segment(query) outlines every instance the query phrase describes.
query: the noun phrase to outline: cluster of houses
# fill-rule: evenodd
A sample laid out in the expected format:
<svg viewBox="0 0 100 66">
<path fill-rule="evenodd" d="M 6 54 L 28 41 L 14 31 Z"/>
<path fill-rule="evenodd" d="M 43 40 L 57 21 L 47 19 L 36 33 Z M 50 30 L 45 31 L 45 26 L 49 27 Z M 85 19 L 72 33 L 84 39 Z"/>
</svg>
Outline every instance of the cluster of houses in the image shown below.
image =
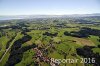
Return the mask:
<svg viewBox="0 0 100 66">
<path fill-rule="evenodd" d="M 44 56 L 43 55 L 42 51 L 40 50 L 36 47 L 37 48 L 32 49 L 35 50 L 36 54 L 34 58 L 36 58 L 36 63 L 38 63 L 38 66 L 40 62 L 45 62 L 49 64 L 51 65 L 49 66 L 59 66 L 59 64 L 52 61 L 51 62 L 51 58 Z"/>
</svg>

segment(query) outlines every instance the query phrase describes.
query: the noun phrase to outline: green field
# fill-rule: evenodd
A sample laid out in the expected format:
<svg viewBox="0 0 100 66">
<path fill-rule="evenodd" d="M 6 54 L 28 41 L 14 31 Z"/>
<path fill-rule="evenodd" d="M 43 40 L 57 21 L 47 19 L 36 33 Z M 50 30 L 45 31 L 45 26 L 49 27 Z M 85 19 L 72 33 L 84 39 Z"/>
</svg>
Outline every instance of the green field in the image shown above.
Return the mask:
<svg viewBox="0 0 100 66">
<path fill-rule="evenodd" d="M 44 18 L 42 19 L 24 20 L 25 19 L 19 20 L 10 20 L 11 24 L 7 23 L 4 23 L 9 26 L 0 27 L 0 66 L 53 66 L 49 63 L 51 63 L 50 58 L 61 59 L 72 59 L 89 58 L 95 58 L 96 63 L 79 63 L 82 61 L 80 60 L 76 63 L 60 63 L 59 66 L 96 66 L 96 64 L 100 65 L 99 60 L 100 62 L 100 20 L 93 20 L 88 18 L 83 20 L 87 20 L 94 21 L 94 23 L 89 22 L 88 24 L 80 19 L 80 21 L 78 21 L 79 19 L 57 18 L 59 19 L 55 18 L 48 19 L 50 18 L 44 19 Z M 0 25 L 3 26 L 3 25 L 1 21 Z M 50 61 L 45 61 L 45 59 L 49 60 Z M 53 64 L 57 65 L 55 64 L 58 64 L 54 62 Z M 99 25 L 96 24 L 98 23 Z M 97 21 L 99 22 L 96 22 Z"/>
</svg>

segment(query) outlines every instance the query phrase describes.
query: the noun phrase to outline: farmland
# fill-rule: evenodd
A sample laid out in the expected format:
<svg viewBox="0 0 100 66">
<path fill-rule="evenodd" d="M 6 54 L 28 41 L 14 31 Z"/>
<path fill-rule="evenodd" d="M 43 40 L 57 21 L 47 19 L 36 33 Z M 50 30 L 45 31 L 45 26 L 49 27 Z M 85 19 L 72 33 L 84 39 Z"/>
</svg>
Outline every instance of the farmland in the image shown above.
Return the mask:
<svg viewBox="0 0 100 66">
<path fill-rule="evenodd" d="M 100 66 L 100 20 L 95 18 L 97 18 L 97 17 L 89 17 L 73 18 L 69 18 L 65 17 L 61 18 L 56 18 L 52 17 L 54 18 L 43 18 L 25 19 L 1 20 L 0 23 L 0 66 L 54 66 L 52 65 L 59 66 Z M 95 63 L 80 63 L 81 60 L 76 63 L 59 63 L 61 64 L 55 63 L 50 61 L 51 58 L 60 59 L 65 59 L 70 58 L 68 59 L 91 58 L 95 58 Z M 98 17 L 99 19 L 100 18 L 99 15 Z"/>
</svg>

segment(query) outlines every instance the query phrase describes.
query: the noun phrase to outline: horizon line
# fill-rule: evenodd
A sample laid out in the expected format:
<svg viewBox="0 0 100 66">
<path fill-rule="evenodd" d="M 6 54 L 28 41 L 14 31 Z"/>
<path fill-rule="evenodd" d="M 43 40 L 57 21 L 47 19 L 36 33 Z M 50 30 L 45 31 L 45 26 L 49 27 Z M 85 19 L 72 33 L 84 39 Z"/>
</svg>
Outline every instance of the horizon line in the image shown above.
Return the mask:
<svg viewBox="0 0 100 66">
<path fill-rule="evenodd" d="M 7 15 L 0 15 L 1 16 L 27 16 L 34 15 L 32 16 L 41 15 L 46 15 L 44 16 L 48 15 L 53 16 L 53 15 L 57 16 L 66 15 L 80 15 L 93 14 L 100 14 L 100 13 L 76 13 L 72 14 L 19 14 L 15 15 L 17 14 Z"/>
</svg>

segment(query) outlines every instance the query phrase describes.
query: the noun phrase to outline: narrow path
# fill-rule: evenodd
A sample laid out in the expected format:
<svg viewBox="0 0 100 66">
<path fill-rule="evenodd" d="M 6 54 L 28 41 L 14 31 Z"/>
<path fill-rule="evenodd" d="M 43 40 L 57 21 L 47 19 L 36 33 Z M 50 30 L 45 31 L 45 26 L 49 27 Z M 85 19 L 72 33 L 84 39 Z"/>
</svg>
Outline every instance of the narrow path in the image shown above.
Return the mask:
<svg viewBox="0 0 100 66">
<path fill-rule="evenodd" d="M 14 42 L 17 37 L 18 33 L 17 34 L 10 44 L 8 50 L 7 48 L 4 54 L 0 60 L 1 63 L 6 54 L 10 49 Z"/>
</svg>

